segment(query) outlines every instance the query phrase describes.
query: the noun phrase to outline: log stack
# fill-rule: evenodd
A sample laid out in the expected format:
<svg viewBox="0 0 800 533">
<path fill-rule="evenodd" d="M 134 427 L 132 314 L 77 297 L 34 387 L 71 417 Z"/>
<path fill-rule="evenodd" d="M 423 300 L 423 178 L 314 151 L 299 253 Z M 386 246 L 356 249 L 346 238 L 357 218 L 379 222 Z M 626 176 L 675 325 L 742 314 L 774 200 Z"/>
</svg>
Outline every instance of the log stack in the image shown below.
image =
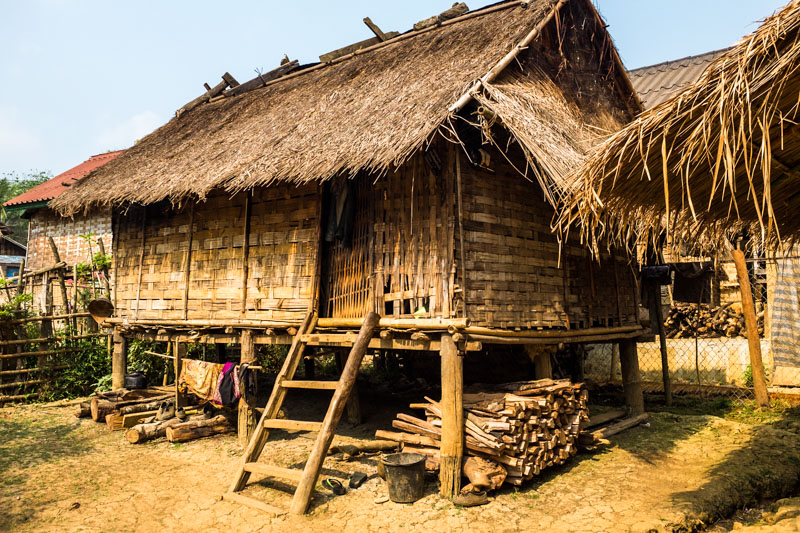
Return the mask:
<svg viewBox="0 0 800 533">
<path fill-rule="evenodd" d="M 692 338 L 696 336 L 701 338 L 746 336 L 746 332 L 744 320 L 740 305 L 732 303 L 724 306 L 714 307 L 703 305 L 690 304 L 673 306 L 665 319 L 665 330 L 667 338 Z M 764 336 L 764 312 L 757 314 L 759 335 Z"/>
<path fill-rule="evenodd" d="M 545 380 L 470 387 L 463 395 L 466 455 L 481 458 L 502 466 L 508 472 L 504 481 L 513 485 L 520 485 L 550 466 L 561 464 L 577 453 L 577 443 L 582 421 L 588 420 L 588 393 L 582 384 L 573 384 L 568 380 Z M 378 431 L 375 437 L 404 443 L 404 451 L 423 454 L 427 457 L 426 466 L 430 469 L 438 468 L 441 433 L 441 412 L 438 402 L 426 397 L 427 403 L 411 405 L 425 410 L 425 420 L 402 413 L 398 414 L 392 425 L 403 432 Z"/>
</svg>

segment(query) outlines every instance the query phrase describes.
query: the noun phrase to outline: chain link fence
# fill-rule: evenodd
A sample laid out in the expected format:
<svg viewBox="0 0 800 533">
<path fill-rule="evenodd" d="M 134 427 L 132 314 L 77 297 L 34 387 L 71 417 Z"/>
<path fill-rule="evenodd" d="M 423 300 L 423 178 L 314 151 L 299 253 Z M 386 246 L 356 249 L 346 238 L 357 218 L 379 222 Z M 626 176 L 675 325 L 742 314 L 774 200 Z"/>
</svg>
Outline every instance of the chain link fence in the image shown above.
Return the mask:
<svg viewBox="0 0 800 533">
<path fill-rule="evenodd" d="M 743 329 L 740 335 L 727 336 L 710 334 L 702 335 L 692 331 L 691 336 L 681 335 L 666 339 L 667 362 L 673 394 L 704 397 L 721 396 L 736 400 L 753 400 L 752 379 L 748 342 Z M 621 384 L 621 374 L 618 347 L 614 344 L 595 344 L 587 346 L 588 351 L 584 365 L 584 373 L 587 379 L 600 384 Z M 638 355 L 643 387 L 646 392 L 664 392 L 660 338 L 656 335 L 653 341 L 637 343 Z M 773 366 L 769 339 L 761 338 L 761 348 L 768 386 L 771 382 Z M 798 373 L 796 383 L 800 384 L 800 373 Z"/>
</svg>

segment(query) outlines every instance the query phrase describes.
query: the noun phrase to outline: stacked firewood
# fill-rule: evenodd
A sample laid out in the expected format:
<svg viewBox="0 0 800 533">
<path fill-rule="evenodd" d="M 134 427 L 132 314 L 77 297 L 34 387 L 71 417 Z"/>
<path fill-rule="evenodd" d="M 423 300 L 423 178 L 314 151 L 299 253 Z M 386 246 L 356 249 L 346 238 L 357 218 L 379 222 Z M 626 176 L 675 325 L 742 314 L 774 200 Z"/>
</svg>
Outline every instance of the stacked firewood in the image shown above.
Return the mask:
<svg viewBox="0 0 800 533">
<path fill-rule="evenodd" d="M 465 455 L 483 459 L 482 463 L 497 463 L 506 471 L 505 482 L 518 485 L 538 474 L 546 467 L 561 464 L 577 453 L 577 443 L 582 421 L 588 419 L 588 393 L 582 384 L 573 384 L 568 380 L 545 380 L 469 387 L 463 396 L 465 431 Z M 422 419 L 400 413 L 392 425 L 403 433 L 380 431 L 375 437 L 404 443 L 404 451 L 420 453 L 427 457 L 426 466 L 431 470 L 439 467 L 439 448 L 441 437 L 441 412 L 439 404 L 427 397 L 427 404 L 412 404 L 412 408 L 424 409 L 426 418 Z"/>
<path fill-rule="evenodd" d="M 745 320 L 739 305 L 733 304 L 728 304 L 724 306 L 710 308 L 704 305 L 677 305 L 671 308 L 665 320 L 665 329 L 667 338 L 716 337 L 729 337 L 746 336 Z M 763 335 L 764 329 L 764 311 L 757 314 L 759 335 Z"/>
</svg>

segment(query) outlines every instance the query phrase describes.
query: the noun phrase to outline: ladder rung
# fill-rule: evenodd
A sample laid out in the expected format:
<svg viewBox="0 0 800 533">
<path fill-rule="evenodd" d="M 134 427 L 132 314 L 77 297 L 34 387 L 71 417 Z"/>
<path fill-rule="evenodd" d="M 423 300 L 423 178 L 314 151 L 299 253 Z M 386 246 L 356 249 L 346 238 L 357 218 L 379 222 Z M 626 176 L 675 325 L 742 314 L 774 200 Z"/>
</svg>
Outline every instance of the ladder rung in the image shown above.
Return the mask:
<svg viewBox="0 0 800 533">
<path fill-rule="evenodd" d="M 338 387 L 339 381 L 317 381 L 295 380 L 281 381 L 281 386 L 285 388 L 311 389 L 330 390 L 334 390 Z"/>
<path fill-rule="evenodd" d="M 262 463 L 246 463 L 244 466 L 244 470 L 248 472 L 297 481 L 299 481 L 303 474 L 303 471 L 290 468 L 286 468 Z"/>
<path fill-rule="evenodd" d="M 265 419 L 263 422 L 263 427 L 271 429 L 301 430 L 306 431 L 319 431 L 322 426 L 322 422 L 289 420 L 283 419 Z"/>
<path fill-rule="evenodd" d="M 255 509 L 274 514 L 275 516 L 286 514 L 286 510 L 273 506 L 261 501 L 239 494 L 231 492 L 223 493 L 223 499 L 251 507 Z"/>
</svg>

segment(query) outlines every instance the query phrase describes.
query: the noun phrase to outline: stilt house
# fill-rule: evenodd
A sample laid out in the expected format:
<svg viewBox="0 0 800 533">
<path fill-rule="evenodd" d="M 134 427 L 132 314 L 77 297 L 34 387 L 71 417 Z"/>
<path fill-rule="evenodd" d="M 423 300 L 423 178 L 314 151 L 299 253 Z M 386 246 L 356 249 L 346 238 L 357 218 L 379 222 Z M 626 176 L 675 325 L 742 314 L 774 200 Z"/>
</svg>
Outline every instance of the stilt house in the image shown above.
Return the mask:
<svg viewBox="0 0 800 533">
<path fill-rule="evenodd" d="M 441 338 L 453 336 L 461 350 L 480 350 L 494 344 L 533 345 L 629 339 L 640 334 L 635 273 L 626 256 L 606 253 L 596 262 L 579 240 L 560 242 L 550 229 L 555 205 L 569 185 L 564 179 L 594 144 L 632 119 L 641 108 L 603 23 L 589 0 L 506 2 L 448 19 L 443 16 L 395 37 L 379 32 L 375 39 L 326 56 L 320 64 L 299 66 L 293 61 L 242 85 L 226 73 L 221 84 L 183 108 L 174 119 L 61 195 L 54 203 L 65 214 L 114 207 L 115 316 L 108 321 L 123 335 L 160 339 L 237 342 L 239 329 L 254 330 L 255 343 L 290 343 L 296 331 L 305 345 L 350 346 L 363 316 L 371 310 L 381 315 L 381 333 L 368 344 L 373 349 L 439 351 Z M 304 319 L 310 311 L 316 316 L 309 327 Z"/>
</svg>

